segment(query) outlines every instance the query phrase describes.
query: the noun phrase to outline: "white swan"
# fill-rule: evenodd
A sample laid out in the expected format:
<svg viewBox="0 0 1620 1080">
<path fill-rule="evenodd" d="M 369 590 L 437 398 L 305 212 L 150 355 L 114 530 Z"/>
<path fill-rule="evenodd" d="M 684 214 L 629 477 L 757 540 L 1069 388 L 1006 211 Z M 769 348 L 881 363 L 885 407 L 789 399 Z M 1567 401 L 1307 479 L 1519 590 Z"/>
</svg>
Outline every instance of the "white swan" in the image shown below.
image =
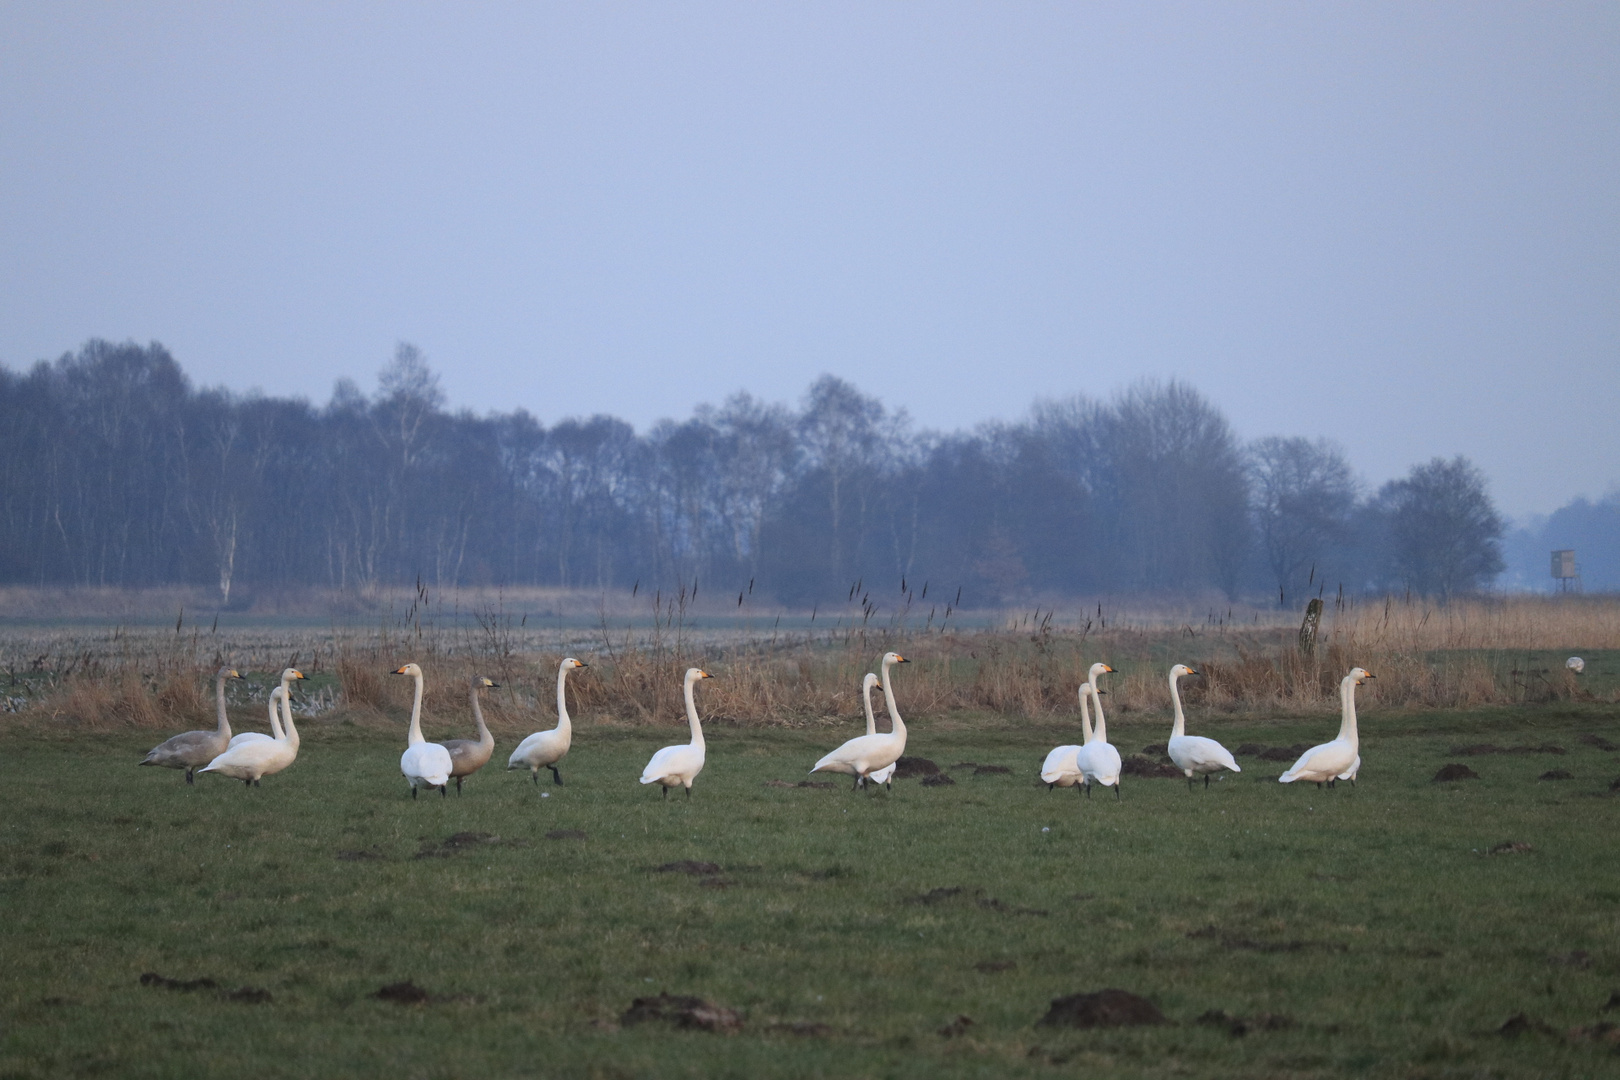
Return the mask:
<svg viewBox="0 0 1620 1080">
<path fill-rule="evenodd" d="M 410 786 L 413 799 L 417 797 L 419 788 L 439 788 L 442 797 L 447 795 L 447 788 L 453 766 L 449 751 L 442 745 L 426 741 L 421 731 L 420 718 L 423 693 L 423 674 L 420 666 L 412 661 L 395 670 L 392 674 L 412 676 L 416 685 L 408 736 L 408 746 L 400 760 L 401 771 Z"/>
<path fill-rule="evenodd" d="M 871 702 L 870 693 L 873 688 L 883 689 L 883 684 L 875 674 L 869 673 L 863 678 L 862 691 L 863 707 L 867 723 L 867 735 L 878 735 L 875 716 Z M 871 772 L 866 779 L 871 782 L 892 787 L 892 780 L 898 765 L 897 761 L 885 767 Z"/>
<path fill-rule="evenodd" d="M 1223 746 L 1211 738 L 1185 735 L 1185 720 L 1178 682 L 1179 678 L 1186 675 L 1198 675 L 1197 671 L 1185 665 L 1177 664 L 1169 671 L 1169 682 L 1174 708 L 1173 729 L 1167 746 L 1168 754 L 1176 766 L 1184 772 L 1191 790 L 1194 775 L 1203 775 L 1207 790 L 1210 774 L 1225 769 L 1235 772 L 1242 772 L 1232 754 Z"/>
<path fill-rule="evenodd" d="M 1120 776 L 1122 769 L 1122 759 L 1117 749 L 1107 741 L 1106 720 L 1100 697 L 1103 692 L 1090 683 L 1082 684 L 1080 691 L 1082 696 L 1089 695 L 1097 713 L 1097 723 L 1093 737 L 1081 747 L 1077 758 L 1089 795 L 1092 782 L 1114 788 L 1117 800 L 1121 794 Z"/>
<path fill-rule="evenodd" d="M 276 711 L 273 708 L 270 712 L 271 734 L 267 735 L 256 732 L 246 732 L 234 735 L 230 740 L 229 747 L 234 747 L 251 742 L 268 742 L 280 737 L 281 728 Z M 286 697 L 282 706 L 285 711 L 290 711 L 290 682 L 307 678 L 301 672 L 294 668 L 289 667 L 283 671 L 280 681 L 280 688 Z"/>
<path fill-rule="evenodd" d="M 1353 779 L 1360 766 L 1359 745 L 1355 707 L 1355 687 L 1364 681 L 1377 677 L 1357 666 L 1345 676 L 1340 685 L 1341 709 L 1341 728 L 1335 740 L 1308 749 L 1279 779 L 1283 784 L 1300 780 L 1315 781 L 1319 787 L 1325 782 L 1332 786 L 1338 778 Z"/>
<path fill-rule="evenodd" d="M 494 688 L 500 685 L 481 675 L 473 675 L 470 681 L 469 698 L 479 736 L 478 740 L 462 739 L 445 740 L 443 744 L 450 753 L 453 765 L 451 774 L 457 784 L 458 796 L 461 792 L 463 778 L 474 774 L 489 762 L 495 745 L 493 737 L 484 720 L 479 699 L 479 690 L 486 688 Z"/>
<path fill-rule="evenodd" d="M 230 747 L 198 772 L 216 772 L 233 779 L 240 779 L 248 786 L 258 786 L 262 776 L 278 773 L 293 764 L 298 754 L 300 739 L 287 704 L 288 693 L 284 687 L 279 686 L 270 691 L 269 712 L 277 733 L 274 739 L 247 742 Z M 276 722 L 278 703 L 284 710 L 280 723 Z"/>
<path fill-rule="evenodd" d="M 585 663 L 570 657 L 563 660 L 559 667 L 557 679 L 558 724 L 552 729 L 533 733 L 520 742 L 509 758 L 508 770 L 529 768 L 534 783 L 538 785 L 538 773 L 542 767 L 552 771 L 555 784 L 562 784 L 557 764 L 569 751 L 571 743 L 571 722 L 566 703 L 566 678 L 568 671 L 589 667 Z"/>
<path fill-rule="evenodd" d="M 1083 783 L 1084 777 L 1079 764 L 1080 745 L 1061 745 L 1050 751 L 1045 760 L 1040 773 L 1041 780 L 1047 784 L 1049 790 L 1055 787 L 1074 787 Z M 1089 742 L 1093 737 L 1086 694 L 1083 689 L 1079 695 L 1082 717 L 1082 728 L 1083 740 Z"/>
<path fill-rule="evenodd" d="M 692 738 L 690 743 L 665 747 L 655 753 L 644 770 L 639 782 L 644 785 L 655 783 L 661 784 L 666 800 L 669 787 L 683 785 L 688 798 L 695 778 L 705 765 L 705 744 L 694 699 L 694 684 L 700 680 L 714 677 L 695 667 L 687 670 L 684 679 L 684 696 Z"/>
<path fill-rule="evenodd" d="M 907 731 L 895 704 L 892 687 L 892 668 L 895 664 L 909 662 L 897 652 L 886 653 L 882 663 L 884 674 L 881 683 L 884 690 L 893 728 L 890 733 L 876 733 L 870 734 L 849 740 L 817 762 L 810 772 L 825 771 L 855 776 L 853 787 L 861 786 L 862 782 L 895 764 L 904 751 Z M 893 775 L 890 769 L 885 778 Z"/>
<path fill-rule="evenodd" d="M 226 680 L 244 678 L 235 669 L 227 666 L 219 669 L 216 676 L 217 725 L 214 731 L 199 730 L 182 733 L 167 740 L 151 750 L 139 764 L 143 766 L 156 766 L 186 770 L 186 782 L 193 785 L 195 771 L 210 762 L 229 747 L 231 731 L 227 715 L 224 690 Z"/>
</svg>

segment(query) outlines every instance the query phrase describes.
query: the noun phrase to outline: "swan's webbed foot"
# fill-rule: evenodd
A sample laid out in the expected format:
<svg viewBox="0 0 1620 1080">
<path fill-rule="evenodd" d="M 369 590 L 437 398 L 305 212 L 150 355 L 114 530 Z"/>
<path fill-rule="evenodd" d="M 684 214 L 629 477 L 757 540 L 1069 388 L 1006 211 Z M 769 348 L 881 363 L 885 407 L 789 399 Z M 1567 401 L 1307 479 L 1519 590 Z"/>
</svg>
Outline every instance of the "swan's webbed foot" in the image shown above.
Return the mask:
<svg viewBox="0 0 1620 1080">
<path fill-rule="evenodd" d="M 562 785 L 562 781 L 558 769 L 554 766 L 548 766 L 553 776 L 555 785 Z"/>
</svg>

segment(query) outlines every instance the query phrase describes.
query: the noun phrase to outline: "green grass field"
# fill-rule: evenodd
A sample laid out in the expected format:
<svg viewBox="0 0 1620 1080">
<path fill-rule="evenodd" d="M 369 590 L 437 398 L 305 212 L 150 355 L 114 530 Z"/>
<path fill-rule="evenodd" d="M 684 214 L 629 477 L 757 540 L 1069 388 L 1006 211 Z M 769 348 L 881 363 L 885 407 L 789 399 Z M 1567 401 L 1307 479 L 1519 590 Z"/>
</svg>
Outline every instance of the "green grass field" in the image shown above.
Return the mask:
<svg viewBox="0 0 1620 1080">
<path fill-rule="evenodd" d="M 1193 792 L 1174 780 L 1128 780 L 1122 801 L 1038 788 L 1033 776 L 1047 748 L 1075 737 L 1071 727 L 914 720 L 909 751 L 947 766 L 966 761 L 1011 767 L 1007 776 L 953 769 L 954 787 L 898 781 L 892 792 L 783 788 L 844 735 L 715 728 L 693 799 L 636 786 L 642 763 L 683 729 L 582 728 L 558 788 L 497 770 L 512 740 L 460 798 L 411 800 L 396 769 L 403 733 L 309 722 L 299 763 L 260 787 L 133 766 L 156 737 L 51 734 L 40 723 L 0 729 L 8 805 L 0 835 L 0 1077 L 104 1076 L 1138 1076 L 1620 1076 L 1614 1045 L 1566 1034 L 1620 1014 L 1601 1011 L 1620 984 L 1619 756 L 1579 740 L 1592 732 L 1620 741 L 1613 709 L 1553 707 L 1461 713 L 1362 714 L 1364 767 L 1359 788 L 1277 785 L 1282 764 L 1243 758 L 1245 773 Z M 1035 1026 L 1053 998 L 1111 986 L 1148 997 L 1173 1023 L 1157 1027 L 1078 1030 Z M 744 1031 L 730 1036 L 617 1023 L 634 998 L 662 992 L 698 995 L 743 1013 Z M 1330 738 L 1336 723 L 1194 719 L 1194 732 L 1278 746 Z M 1207 1011 L 1288 1016 L 1292 1025 L 1237 1036 L 1196 1020 Z M 1563 746 L 1568 752 L 1457 758 L 1448 748 L 1475 742 Z M 1113 723 L 1114 741 L 1128 752 L 1166 737 L 1160 720 Z M 433 999 L 407 1006 L 373 998 L 379 987 L 410 979 Z M 1439 785 L 1429 778 L 1447 761 L 1467 762 L 1482 779 Z M 141 985 L 146 973 L 217 982 L 216 990 Z M 1519 1012 L 1550 1028 L 1509 1039 L 1497 1030 Z M 719 864 L 719 873 L 654 872 L 677 859 Z M 499 838 L 445 851 L 445 839 L 469 831 Z M 234 1000 L 241 987 L 268 990 L 270 1001 Z M 1531 850 L 1488 854 L 1510 841 Z"/>
</svg>

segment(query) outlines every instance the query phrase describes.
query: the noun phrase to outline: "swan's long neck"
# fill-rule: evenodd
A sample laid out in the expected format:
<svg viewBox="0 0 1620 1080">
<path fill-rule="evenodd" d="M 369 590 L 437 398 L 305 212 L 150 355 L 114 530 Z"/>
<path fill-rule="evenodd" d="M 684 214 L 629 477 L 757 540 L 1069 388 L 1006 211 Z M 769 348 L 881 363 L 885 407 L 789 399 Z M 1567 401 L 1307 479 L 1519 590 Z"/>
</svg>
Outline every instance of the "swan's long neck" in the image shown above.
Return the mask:
<svg viewBox="0 0 1620 1080">
<path fill-rule="evenodd" d="M 278 698 L 276 693 L 272 692 L 268 704 L 269 721 L 273 738 L 278 741 L 284 741 L 285 737 L 278 710 Z M 285 701 L 284 688 L 279 700 Z"/>
<path fill-rule="evenodd" d="M 415 685 L 413 705 L 410 725 L 408 733 L 408 746 L 414 746 L 426 742 L 422 733 L 420 720 L 423 694 L 423 676 L 419 671 L 413 675 Z"/>
<path fill-rule="evenodd" d="M 1174 709 L 1174 721 L 1171 738 L 1185 737 L 1185 719 L 1182 702 L 1179 693 L 1179 680 L 1177 675 L 1171 675 L 1169 679 L 1170 690 L 1172 697 Z"/>
<path fill-rule="evenodd" d="M 866 734 L 871 737 L 877 733 L 875 717 L 870 695 L 872 684 L 870 680 L 863 681 L 862 695 L 867 727 Z"/>
<path fill-rule="evenodd" d="M 1094 738 L 1088 699 L 1089 684 L 1083 683 L 1078 696 L 1081 709 L 1083 743 L 1088 744 L 1092 742 Z"/>
<path fill-rule="evenodd" d="M 566 700 L 566 685 L 567 667 L 560 667 L 557 682 L 557 699 L 558 721 L 556 730 L 567 736 L 571 736 L 571 719 L 568 712 Z M 691 706 L 691 685 L 687 684 L 687 696 L 690 712 Z"/>
<path fill-rule="evenodd" d="M 685 702 L 692 736 L 691 745 L 701 748 L 705 745 L 699 718 L 694 699 L 694 686 L 696 680 L 689 679 L 685 681 L 684 692 Z"/>
<path fill-rule="evenodd" d="M 1107 743 L 1106 722 L 1103 706 L 1100 699 L 1100 695 L 1093 680 L 1091 683 L 1093 702 L 1096 708 L 1096 727 L 1095 731 L 1096 739 L 1101 742 Z"/>
<path fill-rule="evenodd" d="M 1337 739 L 1347 741 L 1353 749 L 1358 747 L 1359 742 L 1355 706 L 1355 679 L 1347 675 L 1340 686 L 1341 706 L 1341 727 Z"/>
<path fill-rule="evenodd" d="M 886 704 L 892 723 L 892 734 L 902 736 L 906 734 L 906 728 L 898 711 L 893 691 L 892 673 L 893 661 L 886 661 L 883 666 L 883 676 L 882 681 Z"/>
<path fill-rule="evenodd" d="M 231 730 L 227 714 L 225 691 L 226 675 L 222 673 L 216 677 L 217 725 L 216 734 L 228 742 L 231 736 Z"/>
<path fill-rule="evenodd" d="M 298 750 L 300 743 L 300 737 L 295 726 L 290 705 L 290 695 L 284 694 L 281 700 L 281 708 L 283 717 L 284 739 L 294 752 Z"/>
<path fill-rule="evenodd" d="M 493 748 L 494 743 L 492 735 L 487 727 L 481 708 L 479 686 L 475 683 L 470 690 L 470 702 L 478 733 L 480 746 L 487 746 Z"/>
</svg>

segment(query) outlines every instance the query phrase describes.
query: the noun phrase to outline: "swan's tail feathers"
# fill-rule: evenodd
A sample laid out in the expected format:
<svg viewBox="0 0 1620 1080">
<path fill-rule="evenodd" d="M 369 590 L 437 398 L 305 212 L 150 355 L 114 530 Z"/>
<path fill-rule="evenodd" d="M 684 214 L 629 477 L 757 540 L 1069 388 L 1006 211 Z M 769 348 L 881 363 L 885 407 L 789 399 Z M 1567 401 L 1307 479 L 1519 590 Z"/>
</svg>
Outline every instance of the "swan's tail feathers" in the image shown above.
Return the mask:
<svg viewBox="0 0 1620 1080">
<path fill-rule="evenodd" d="M 1242 771 L 1240 766 L 1234 761 L 1227 765 L 1227 768 L 1236 773 L 1241 773 Z"/>
<path fill-rule="evenodd" d="M 639 784 L 646 785 L 659 782 L 661 777 L 644 773 L 639 780 Z"/>
<path fill-rule="evenodd" d="M 1292 783 L 1297 779 L 1297 775 L 1292 769 L 1279 776 L 1279 783 Z"/>
</svg>

